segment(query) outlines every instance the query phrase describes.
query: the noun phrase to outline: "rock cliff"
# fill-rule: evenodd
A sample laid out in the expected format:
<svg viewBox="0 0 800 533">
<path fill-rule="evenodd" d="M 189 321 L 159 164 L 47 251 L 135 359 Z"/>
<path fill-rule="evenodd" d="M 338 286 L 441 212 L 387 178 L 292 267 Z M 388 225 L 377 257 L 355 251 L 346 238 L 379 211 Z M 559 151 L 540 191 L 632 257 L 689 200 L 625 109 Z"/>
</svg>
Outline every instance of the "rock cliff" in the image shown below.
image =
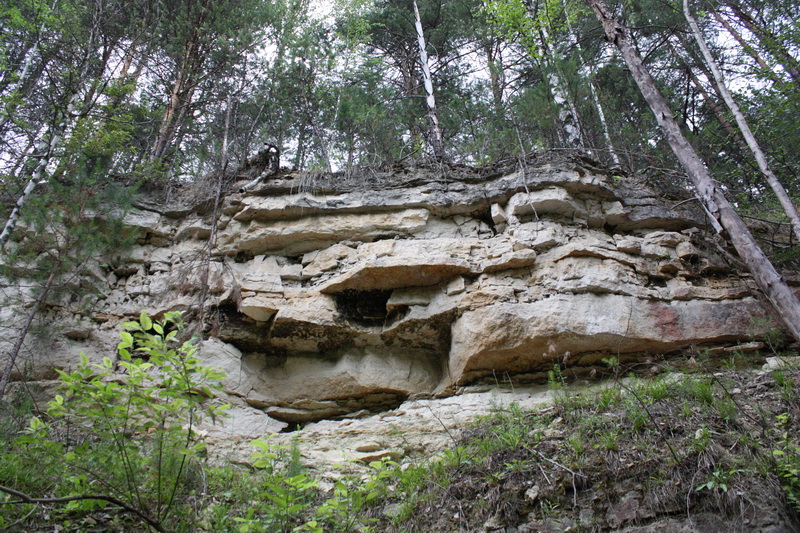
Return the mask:
<svg viewBox="0 0 800 533">
<path fill-rule="evenodd" d="M 752 341 L 776 326 L 749 279 L 720 241 L 707 231 L 702 214 L 690 197 L 638 178 L 611 175 L 591 161 L 576 155 L 549 153 L 515 164 L 482 170 L 458 167 L 397 165 L 348 176 L 281 172 L 246 193 L 231 192 L 253 176 L 232 176 L 221 206 L 217 239 L 209 262 L 205 361 L 225 370 L 228 399 L 236 406 L 227 435 L 253 435 L 305 423 L 393 409 L 406 400 L 448 397 L 473 384 L 541 380 L 555 364 L 583 376 L 603 368 L 603 357 L 646 362 L 657 356 L 721 349 Z M 135 249 L 97 263 L 91 281 L 103 295 L 87 312 L 79 310 L 81 302 L 67 297 L 49 303 L 47 331 L 38 333 L 29 352 L 32 378 L 47 379 L 51 367 L 70 367 L 82 351 L 94 359 L 113 354 L 119 323 L 147 310 L 153 316 L 173 309 L 197 309 L 211 227 L 211 202 L 178 193 L 169 201 L 150 194 L 125 216 L 126 224 L 141 237 Z M 7 306 L 3 318 L 10 323 L 19 313 Z"/>
</svg>

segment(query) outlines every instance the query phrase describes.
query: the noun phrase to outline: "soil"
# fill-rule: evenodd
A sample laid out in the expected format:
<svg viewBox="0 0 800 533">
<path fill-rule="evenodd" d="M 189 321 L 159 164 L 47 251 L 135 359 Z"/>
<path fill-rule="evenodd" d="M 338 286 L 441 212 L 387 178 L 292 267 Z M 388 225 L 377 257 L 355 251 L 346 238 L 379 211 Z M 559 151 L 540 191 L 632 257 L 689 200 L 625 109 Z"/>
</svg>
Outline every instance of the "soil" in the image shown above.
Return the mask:
<svg viewBox="0 0 800 533">
<path fill-rule="evenodd" d="M 510 533 L 582 531 L 593 532 L 619 531 L 628 533 L 739 532 L 800 532 L 800 483 L 796 474 L 800 459 L 797 430 L 800 425 L 800 369 L 757 371 L 732 369 L 705 374 L 671 374 L 649 379 L 623 378 L 595 397 L 563 392 L 552 407 L 537 413 L 504 411 L 465 432 L 457 448 L 462 457 L 449 457 L 448 468 L 434 467 L 416 506 L 403 521 L 391 523 L 383 519 L 381 531 L 494 531 Z"/>
</svg>

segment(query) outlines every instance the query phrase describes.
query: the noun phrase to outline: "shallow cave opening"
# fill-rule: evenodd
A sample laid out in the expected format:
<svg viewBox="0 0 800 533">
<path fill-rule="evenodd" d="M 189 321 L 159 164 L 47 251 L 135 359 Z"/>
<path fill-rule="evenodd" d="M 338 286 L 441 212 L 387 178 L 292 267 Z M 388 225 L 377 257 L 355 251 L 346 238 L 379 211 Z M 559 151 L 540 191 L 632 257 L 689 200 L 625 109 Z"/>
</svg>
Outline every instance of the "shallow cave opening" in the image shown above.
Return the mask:
<svg viewBox="0 0 800 533">
<path fill-rule="evenodd" d="M 393 290 L 383 290 L 379 289 L 369 290 L 362 290 L 348 289 L 333 295 L 337 311 L 349 319 L 359 324 L 367 326 L 379 326 L 384 324 L 387 318 L 387 303 Z"/>
<path fill-rule="evenodd" d="M 648 276 L 648 281 L 647 279 L 646 287 L 651 288 L 657 287 L 658 288 L 667 288 L 667 280 L 662 277 L 652 276 Z"/>
<path fill-rule="evenodd" d="M 286 427 L 280 430 L 279 433 L 291 433 L 299 431 L 303 429 L 306 424 L 302 422 L 297 421 L 295 422 L 288 422 Z"/>
<path fill-rule="evenodd" d="M 494 235 L 498 234 L 497 230 L 496 225 L 492 216 L 491 207 L 487 210 L 483 210 L 476 212 L 472 214 L 472 218 L 484 223 L 488 226 Z"/>
<path fill-rule="evenodd" d="M 239 250 L 234 256 L 234 263 L 246 263 L 253 260 L 255 256 L 253 252 L 249 250 Z"/>
</svg>

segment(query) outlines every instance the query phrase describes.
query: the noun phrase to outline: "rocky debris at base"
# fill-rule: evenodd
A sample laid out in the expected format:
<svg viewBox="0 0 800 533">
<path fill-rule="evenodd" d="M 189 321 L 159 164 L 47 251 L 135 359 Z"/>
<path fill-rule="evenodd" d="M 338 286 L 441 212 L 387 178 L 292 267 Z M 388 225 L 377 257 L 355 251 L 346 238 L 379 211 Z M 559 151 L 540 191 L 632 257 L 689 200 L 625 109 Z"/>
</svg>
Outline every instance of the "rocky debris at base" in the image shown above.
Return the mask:
<svg viewBox="0 0 800 533">
<path fill-rule="evenodd" d="M 228 419 L 212 429 L 205 425 L 202 429 L 215 444 L 211 449 L 215 461 L 245 462 L 256 448 L 245 445 L 254 438 L 267 438 L 272 445 L 288 447 L 297 446 L 301 454 L 303 463 L 323 478 L 331 472 L 361 471 L 371 462 L 386 457 L 399 462 L 428 458 L 457 442 L 462 429 L 471 422 L 498 410 L 508 409 L 512 403 L 520 408 L 533 410 L 552 400 L 552 392 L 547 386 L 499 387 L 466 387 L 459 395 L 446 398 L 428 398 L 408 399 L 395 408 L 378 414 L 365 414 L 358 418 L 344 418 L 337 420 L 324 420 L 307 424 L 297 431 L 279 432 L 290 427 L 284 423 L 283 428 L 272 428 L 272 435 L 266 436 L 258 427 L 250 426 L 245 418 Z"/>
</svg>

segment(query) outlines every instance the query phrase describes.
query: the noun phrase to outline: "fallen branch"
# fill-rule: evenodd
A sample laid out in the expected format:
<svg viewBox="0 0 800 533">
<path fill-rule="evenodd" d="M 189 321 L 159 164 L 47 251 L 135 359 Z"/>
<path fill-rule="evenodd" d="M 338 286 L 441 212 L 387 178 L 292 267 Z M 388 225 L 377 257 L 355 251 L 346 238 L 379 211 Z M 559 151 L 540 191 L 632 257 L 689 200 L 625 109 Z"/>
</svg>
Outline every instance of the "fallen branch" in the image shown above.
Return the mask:
<svg viewBox="0 0 800 533">
<path fill-rule="evenodd" d="M 53 498 L 34 498 L 13 489 L 0 485 L 0 491 L 20 499 L 13 501 L 0 502 L 0 505 L 17 504 L 57 504 L 68 503 L 73 501 L 94 500 L 104 501 L 116 505 L 129 512 L 139 517 L 155 530 L 164 533 L 165 529 L 158 523 L 142 512 L 134 508 L 122 501 L 112 496 L 104 495 L 83 495 Z"/>
<path fill-rule="evenodd" d="M 250 182 L 239 189 L 240 194 L 246 192 L 258 185 L 267 177 L 277 174 L 280 168 L 280 151 L 277 146 L 265 142 L 265 149 L 260 152 L 250 161 L 248 161 L 247 166 L 252 167 L 254 166 L 260 169 L 260 173 Z"/>
<path fill-rule="evenodd" d="M 531 451 L 535 453 L 542 459 L 552 464 L 565 470 L 570 473 L 572 477 L 573 499 L 573 505 L 576 506 L 577 504 L 577 487 L 575 481 L 576 476 L 586 478 L 587 476 L 579 472 L 574 471 L 568 467 L 554 460 L 547 457 L 536 449 L 531 447 Z"/>
</svg>

